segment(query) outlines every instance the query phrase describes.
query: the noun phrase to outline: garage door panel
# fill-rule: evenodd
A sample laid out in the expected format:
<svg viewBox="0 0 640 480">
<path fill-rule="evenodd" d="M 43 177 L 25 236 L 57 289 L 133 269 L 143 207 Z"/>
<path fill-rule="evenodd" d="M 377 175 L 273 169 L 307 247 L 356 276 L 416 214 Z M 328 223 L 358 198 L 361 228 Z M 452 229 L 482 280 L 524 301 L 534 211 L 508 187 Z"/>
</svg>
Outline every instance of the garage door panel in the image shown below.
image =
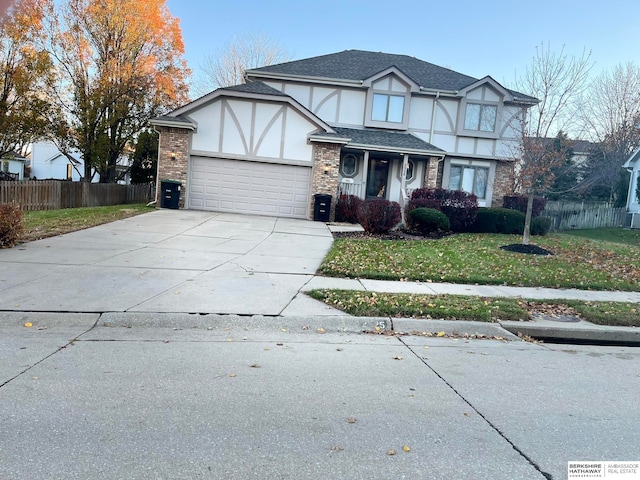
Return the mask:
<svg viewBox="0 0 640 480">
<path fill-rule="evenodd" d="M 305 218 L 309 202 L 311 175 L 311 167 L 262 163 L 249 161 L 193 157 L 190 164 L 190 182 L 188 204 L 189 208 Z"/>
</svg>

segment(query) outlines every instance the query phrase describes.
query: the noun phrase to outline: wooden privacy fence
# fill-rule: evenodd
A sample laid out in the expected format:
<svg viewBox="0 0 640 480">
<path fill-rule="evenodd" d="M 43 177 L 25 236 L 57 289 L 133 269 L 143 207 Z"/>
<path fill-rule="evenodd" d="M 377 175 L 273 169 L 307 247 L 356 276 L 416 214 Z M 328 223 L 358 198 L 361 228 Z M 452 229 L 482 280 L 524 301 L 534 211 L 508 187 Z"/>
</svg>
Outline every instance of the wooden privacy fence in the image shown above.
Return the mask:
<svg viewBox="0 0 640 480">
<path fill-rule="evenodd" d="M 0 203 L 17 203 L 23 211 L 46 210 L 52 210 L 66 208 L 91 207 L 138 203 L 145 203 L 154 197 L 155 190 L 151 184 L 137 185 L 106 184 L 50 180 L 45 181 L 22 181 L 16 182 L 8 181 L 0 182 Z"/>
<path fill-rule="evenodd" d="M 610 204 L 589 204 L 577 202 L 568 203 L 556 202 L 547 202 L 545 209 L 541 215 L 552 219 L 552 231 L 558 231 L 576 229 L 603 228 L 612 227 L 620 227 L 624 225 L 626 213 L 626 207 L 615 208 Z"/>
</svg>

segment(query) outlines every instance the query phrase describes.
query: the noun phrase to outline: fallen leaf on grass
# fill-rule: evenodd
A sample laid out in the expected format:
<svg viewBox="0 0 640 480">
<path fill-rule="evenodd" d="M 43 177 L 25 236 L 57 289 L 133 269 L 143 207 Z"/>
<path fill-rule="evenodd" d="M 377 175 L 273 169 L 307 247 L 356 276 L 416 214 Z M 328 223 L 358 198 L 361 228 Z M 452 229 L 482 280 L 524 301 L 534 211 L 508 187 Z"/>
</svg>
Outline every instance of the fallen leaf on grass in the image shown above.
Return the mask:
<svg viewBox="0 0 640 480">
<path fill-rule="evenodd" d="M 27 328 L 28 328 L 32 327 L 32 323 L 31 322 L 27 322 L 23 325 Z"/>
<path fill-rule="evenodd" d="M 392 449 L 391 449 L 386 452 L 387 455 L 392 456 L 396 454 L 396 450 Z"/>
<path fill-rule="evenodd" d="M 347 423 L 348 423 L 352 424 L 357 422 L 357 420 L 353 417 L 348 417 L 347 419 Z"/>
<path fill-rule="evenodd" d="M 405 452 L 410 452 L 411 450 L 411 448 L 409 446 L 405 445 L 402 448 L 402 450 Z"/>
<path fill-rule="evenodd" d="M 236 377 L 236 374 L 234 373 L 230 374 L 229 376 L 232 378 Z"/>
<path fill-rule="evenodd" d="M 316 332 L 320 334 L 324 334 L 325 333 L 325 329 L 321 327 L 320 327 L 316 329 Z"/>
<path fill-rule="evenodd" d="M 443 331 L 439 332 L 435 335 L 438 337 L 443 337 L 447 334 Z"/>
</svg>

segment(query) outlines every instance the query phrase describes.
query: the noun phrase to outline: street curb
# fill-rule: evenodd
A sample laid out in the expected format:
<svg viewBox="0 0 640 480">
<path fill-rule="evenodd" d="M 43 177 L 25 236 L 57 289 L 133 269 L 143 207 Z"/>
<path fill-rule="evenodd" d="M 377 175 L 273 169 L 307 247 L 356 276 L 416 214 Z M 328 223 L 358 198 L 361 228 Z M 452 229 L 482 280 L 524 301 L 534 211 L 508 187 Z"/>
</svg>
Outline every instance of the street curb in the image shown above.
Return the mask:
<svg viewBox="0 0 640 480">
<path fill-rule="evenodd" d="M 503 328 L 516 335 L 521 334 L 543 341 L 562 343 L 612 344 L 611 345 L 621 344 L 626 345 L 640 345 L 640 329 L 633 327 L 619 327 L 603 326 L 582 322 L 577 325 L 572 323 L 570 327 L 565 327 L 550 325 L 541 325 L 534 322 L 506 322 L 499 322 Z"/>
</svg>

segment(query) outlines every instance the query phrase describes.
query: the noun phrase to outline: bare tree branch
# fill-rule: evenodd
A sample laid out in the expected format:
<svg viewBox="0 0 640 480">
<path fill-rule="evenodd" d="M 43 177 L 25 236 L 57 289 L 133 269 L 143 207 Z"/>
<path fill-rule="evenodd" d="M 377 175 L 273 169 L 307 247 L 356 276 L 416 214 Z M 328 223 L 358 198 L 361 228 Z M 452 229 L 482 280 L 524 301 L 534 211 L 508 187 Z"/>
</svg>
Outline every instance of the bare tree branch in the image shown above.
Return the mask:
<svg viewBox="0 0 640 480">
<path fill-rule="evenodd" d="M 204 62 L 200 66 L 200 75 L 194 86 L 195 93 L 203 95 L 217 88 L 237 85 L 245 82 L 245 71 L 249 69 L 281 63 L 290 60 L 290 55 L 272 39 L 262 34 L 253 34 L 249 33 L 232 39 L 225 47 L 205 56 Z"/>
</svg>

